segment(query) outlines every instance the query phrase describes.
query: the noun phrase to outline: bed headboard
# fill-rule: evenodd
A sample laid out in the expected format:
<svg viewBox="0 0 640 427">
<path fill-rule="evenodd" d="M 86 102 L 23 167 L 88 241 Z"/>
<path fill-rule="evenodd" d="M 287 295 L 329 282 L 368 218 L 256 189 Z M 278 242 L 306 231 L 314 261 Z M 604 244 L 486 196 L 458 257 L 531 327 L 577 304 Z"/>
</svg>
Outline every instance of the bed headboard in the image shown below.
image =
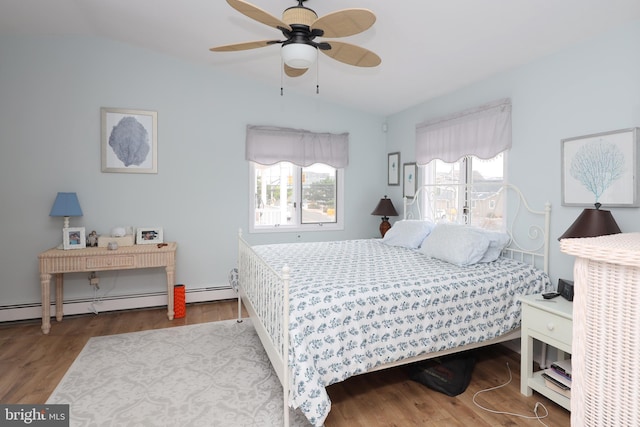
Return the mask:
<svg viewBox="0 0 640 427">
<path fill-rule="evenodd" d="M 483 228 L 508 232 L 511 240 L 502 255 L 534 265 L 548 273 L 550 217 L 551 205 L 547 201 L 541 210 L 533 210 L 522 193 L 516 186 L 509 184 L 498 185 L 490 183 L 468 185 L 462 184 L 442 184 L 424 185 L 418 188 L 413 198 L 404 198 L 403 219 L 428 219 L 436 223 L 445 222 L 468 224 Z"/>
</svg>

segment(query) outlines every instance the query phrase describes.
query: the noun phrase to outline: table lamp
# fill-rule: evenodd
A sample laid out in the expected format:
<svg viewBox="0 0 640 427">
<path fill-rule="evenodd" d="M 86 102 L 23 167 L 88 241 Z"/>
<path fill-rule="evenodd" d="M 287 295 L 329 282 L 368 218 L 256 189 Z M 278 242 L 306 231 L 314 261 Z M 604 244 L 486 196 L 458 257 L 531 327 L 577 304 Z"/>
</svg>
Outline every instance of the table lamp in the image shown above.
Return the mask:
<svg viewBox="0 0 640 427">
<path fill-rule="evenodd" d="M 49 215 L 56 217 L 64 217 L 64 228 L 69 228 L 69 217 L 74 216 L 82 216 L 83 214 L 77 196 L 75 192 L 58 192 L 55 200 Z"/>
<path fill-rule="evenodd" d="M 621 233 L 621 231 L 612 215 L 610 211 L 600 209 L 601 203 L 595 203 L 595 209 L 585 209 L 574 222 L 557 240 L 568 238 L 574 238 L 595 237 L 605 235 L 616 234 Z"/>
<path fill-rule="evenodd" d="M 621 233 L 621 231 L 612 215 L 610 211 L 600 209 L 601 203 L 595 203 L 595 209 L 585 209 L 568 229 L 557 240 L 568 238 L 576 238 L 595 237 Z M 574 294 L 574 282 L 562 279 L 559 279 L 558 283 L 557 292 L 564 298 L 573 302 Z"/>
<path fill-rule="evenodd" d="M 391 199 L 390 201 L 385 194 L 384 198 L 380 199 L 379 203 L 371 214 L 374 215 L 382 216 L 382 221 L 379 228 L 382 238 L 386 233 L 391 227 L 388 216 L 399 216 L 393 205 Z"/>
</svg>

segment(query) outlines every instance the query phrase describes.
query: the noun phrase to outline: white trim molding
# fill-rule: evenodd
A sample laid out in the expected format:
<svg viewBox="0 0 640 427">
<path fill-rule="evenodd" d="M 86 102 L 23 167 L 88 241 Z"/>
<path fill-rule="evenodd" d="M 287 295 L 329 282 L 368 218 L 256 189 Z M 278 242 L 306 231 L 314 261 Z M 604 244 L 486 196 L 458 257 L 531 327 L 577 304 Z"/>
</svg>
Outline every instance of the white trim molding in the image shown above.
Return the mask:
<svg viewBox="0 0 640 427">
<path fill-rule="evenodd" d="M 167 293 L 156 292 L 143 294 L 102 298 L 98 303 L 91 299 L 74 300 L 64 302 L 64 316 L 91 313 L 97 314 L 101 312 L 153 307 L 167 307 Z M 191 289 L 186 289 L 186 303 L 217 301 L 237 298 L 237 293 L 229 286 L 214 287 Z M 34 319 L 40 319 L 42 315 L 42 308 L 40 303 L 0 307 L 0 322 L 5 322 Z M 52 317 L 55 317 L 55 304 L 51 303 L 51 309 Z"/>
</svg>

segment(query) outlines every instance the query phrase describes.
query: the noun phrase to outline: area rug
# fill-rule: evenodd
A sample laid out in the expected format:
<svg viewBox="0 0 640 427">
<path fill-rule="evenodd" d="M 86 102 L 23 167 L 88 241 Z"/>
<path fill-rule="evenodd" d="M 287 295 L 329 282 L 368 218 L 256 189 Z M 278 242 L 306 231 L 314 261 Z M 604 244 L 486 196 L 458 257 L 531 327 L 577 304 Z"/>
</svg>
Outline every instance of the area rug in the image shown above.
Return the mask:
<svg viewBox="0 0 640 427">
<path fill-rule="evenodd" d="M 241 323 L 231 320 L 92 338 L 88 342 L 46 403 L 70 404 L 70 426 L 205 426 L 209 427 L 250 426 L 283 426 L 283 405 L 282 388 L 250 320 L 246 319 Z M 291 426 L 309 426 L 306 418 L 299 412 L 290 411 Z"/>
</svg>

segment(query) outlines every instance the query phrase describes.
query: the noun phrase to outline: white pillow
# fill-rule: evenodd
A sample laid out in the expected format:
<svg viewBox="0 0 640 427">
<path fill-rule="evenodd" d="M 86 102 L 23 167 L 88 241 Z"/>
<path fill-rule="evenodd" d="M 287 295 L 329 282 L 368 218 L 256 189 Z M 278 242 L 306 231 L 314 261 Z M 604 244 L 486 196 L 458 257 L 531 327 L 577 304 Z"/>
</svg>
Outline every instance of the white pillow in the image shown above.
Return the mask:
<svg viewBox="0 0 640 427">
<path fill-rule="evenodd" d="M 510 240 L 510 236 L 506 233 L 502 232 L 479 229 L 482 232 L 489 238 L 489 245 L 487 250 L 484 255 L 479 261 L 481 263 L 488 262 L 492 262 L 496 260 L 501 254 L 504 248 L 506 247 Z"/>
<path fill-rule="evenodd" d="M 383 243 L 392 246 L 399 246 L 414 249 L 418 248 L 423 241 L 435 226 L 432 222 L 420 220 L 401 220 L 395 222 L 393 226 L 387 231 L 382 240 Z"/>
<path fill-rule="evenodd" d="M 480 261 L 483 257 L 489 246 L 490 241 L 486 234 L 473 227 L 457 224 L 446 224 L 437 224 L 430 234 L 425 240 L 419 250 L 426 255 L 435 258 L 460 266 L 466 266 L 474 264 Z"/>
</svg>

